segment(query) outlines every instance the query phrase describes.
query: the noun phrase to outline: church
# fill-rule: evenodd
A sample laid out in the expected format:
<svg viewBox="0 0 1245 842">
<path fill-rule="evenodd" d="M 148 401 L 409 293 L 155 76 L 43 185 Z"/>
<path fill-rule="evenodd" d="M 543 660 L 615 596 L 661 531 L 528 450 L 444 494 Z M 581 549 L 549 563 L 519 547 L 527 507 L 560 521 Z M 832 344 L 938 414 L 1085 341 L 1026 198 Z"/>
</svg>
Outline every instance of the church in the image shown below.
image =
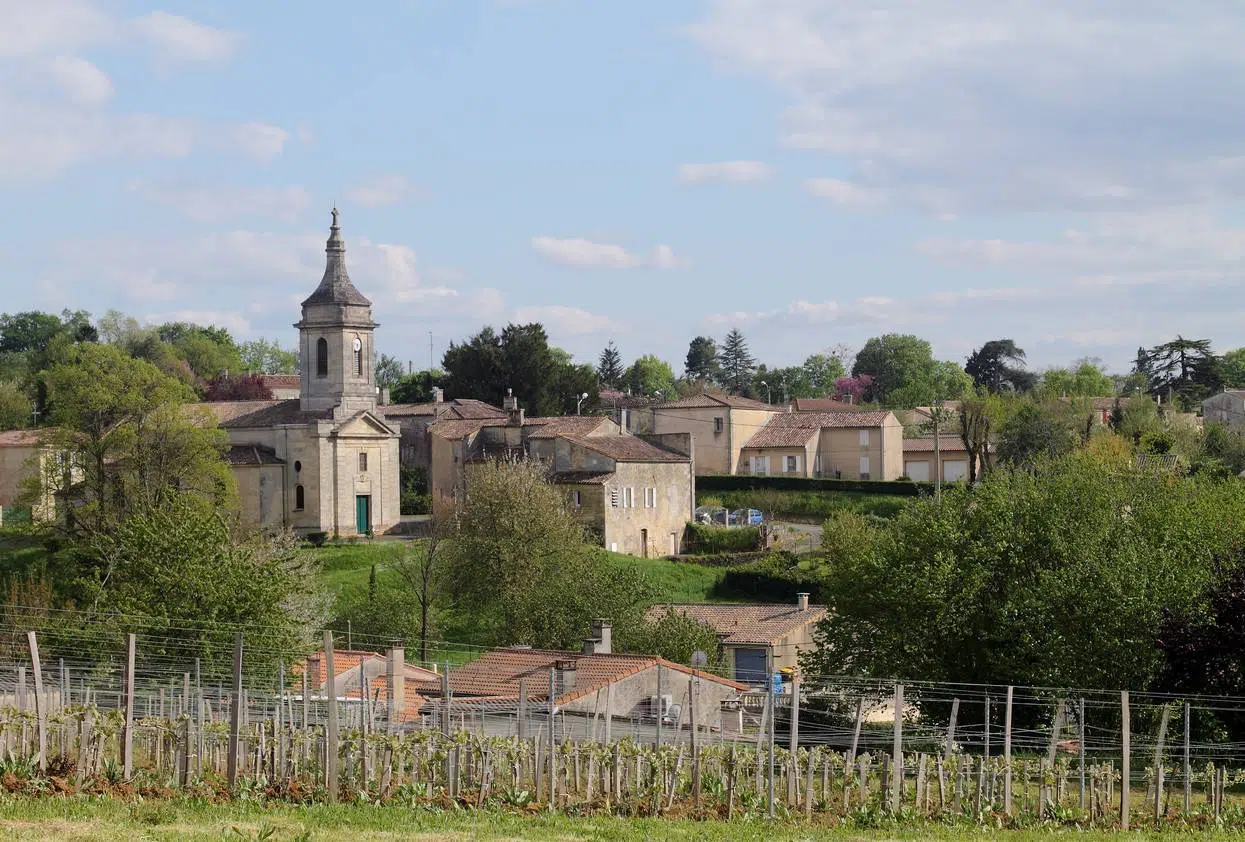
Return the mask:
<svg viewBox="0 0 1245 842">
<path fill-rule="evenodd" d="M 378 325 L 372 320 L 371 302 L 356 289 L 349 276 L 336 207 L 326 247 L 326 269 L 318 286 L 302 304 L 302 319 L 298 322 L 300 371 L 299 398 L 280 400 L 209 402 L 197 405 L 210 413 L 228 434 L 229 448 L 226 455 L 236 477 L 244 523 L 265 530 L 292 529 L 302 534 L 325 533 L 331 536 L 382 534 L 400 526 L 399 430 L 387 422 L 378 404 L 378 390 L 374 381 L 374 332 Z"/>
</svg>

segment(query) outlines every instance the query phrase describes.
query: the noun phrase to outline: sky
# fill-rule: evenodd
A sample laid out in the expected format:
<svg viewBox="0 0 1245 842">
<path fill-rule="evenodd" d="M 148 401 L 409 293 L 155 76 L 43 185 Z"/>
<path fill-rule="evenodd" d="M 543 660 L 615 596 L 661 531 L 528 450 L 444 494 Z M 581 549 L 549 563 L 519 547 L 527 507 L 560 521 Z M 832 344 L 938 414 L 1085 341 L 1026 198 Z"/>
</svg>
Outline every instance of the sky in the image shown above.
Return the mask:
<svg viewBox="0 0 1245 842">
<path fill-rule="evenodd" d="M 146 321 L 193 320 L 294 346 L 299 303 L 319 283 L 330 208 L 339 206 L 352 278 L 374 304 L 378 349 L 420 368 L 486 324 L 542 321 L 554 342 L 588 362 L 612 339 L 626 360 L 654 352 L 680 369 L 690 338 L 742 329 L 756 358 L 773 366 L 893 331 L 928 338 L 939 358 L 961 361 L 987 339 L 1014 338 L 1038 369 L 1092 356 L 1123 372 L 1138 349 L 1181 335 L 1211 339 L 1219 350 L 1245 345 L 1238 308 L 1245 265 L 1245 11 L 1229 0 L 398 0 L 349 4 L 313 0 L 0 0 L 0 258 L 5 266 L 1 310 L 117 309 Z"/>
</svg>

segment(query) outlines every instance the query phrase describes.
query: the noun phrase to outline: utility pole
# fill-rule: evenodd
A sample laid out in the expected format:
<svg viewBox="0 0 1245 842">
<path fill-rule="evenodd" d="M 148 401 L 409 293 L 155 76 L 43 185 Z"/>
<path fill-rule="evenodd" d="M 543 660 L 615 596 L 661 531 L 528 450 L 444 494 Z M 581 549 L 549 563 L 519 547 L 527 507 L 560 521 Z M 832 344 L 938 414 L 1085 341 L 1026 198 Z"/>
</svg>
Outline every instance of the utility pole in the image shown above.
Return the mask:
<svg viewBox="0 0 1245 842">
<path fill-rule="evenodd" d="M 434 357 L 433 338 L 433 333 L 429 330 L 429 371 L 431 372 L 434 367 L 433 361 Z"/>
</svg>

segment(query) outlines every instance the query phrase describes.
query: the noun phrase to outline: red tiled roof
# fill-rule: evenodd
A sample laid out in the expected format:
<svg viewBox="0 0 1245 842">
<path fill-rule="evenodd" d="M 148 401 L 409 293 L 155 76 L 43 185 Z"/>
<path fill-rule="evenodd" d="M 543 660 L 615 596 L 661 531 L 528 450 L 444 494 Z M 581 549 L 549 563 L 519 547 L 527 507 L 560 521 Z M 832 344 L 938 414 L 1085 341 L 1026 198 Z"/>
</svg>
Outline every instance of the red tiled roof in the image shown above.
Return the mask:
<svg viewBox="0 0 1245 842">
<path fill-rule="evenodd" d="M 612 459 L 617 462 L 690 462 L 690 456 L 663 448 L 639 437 L 627 434 L 618 434 L 590 437 L 560 435 L 559 438 Z"/>
<path fill-rule="evenodd" d="M 718 407 L 760 410 L 779 411 L 774 407 L 753 399 L 723 394 L 701 394 L 663 403 L 657 405 L 656 409 L 685 408 L 709 408 Z"/>
<path fill-rule="evenodd" d="M 528 438 L 543 439 L 551 439 L 567 435 L 589 437 L 615 429 L 610 420 L 602 416 L 565 416 L 561 417 L 541 417 L 525 419 L 524 426 L 535 428 L 526 434 Z"/>
<path fill-rule="evenodd" d="M 859 405 L 826 397 L 827 398 L 794 398 L 793 405 L 796 412 L 856 411 L 860 409 Z"/>
<path fill-rule="evenodd" d="M 7 447 L 27 447 L 39 444 L 44 431 L 38 430 L 12 430 L 0 432 L 0 446 Z"/>
<path fill-rule="evenodd" d="M 869 410 L 865 411 L 850 411 L 786 413 L 776 416 L 744 443 L 743 449 L 756 449 L 770 447 L 797 447 L 806 445 L 811 438 L 821 430 L 827 428 L 873 428 L 882 426 L 891 414 L 888 410 Z"/>
<path fill-rule="evenodd" d="M 461 439 L 476 433 L 484 427 L 505 426 L 507 422 L 505 418 L 495 419 L 455 420 L 440 420 L 428 427 L 429 432 L 451 441 Z"/>
<path fill-rule="evenodd" d="M 805 612 L 793 605 L 755 604 L 666 604 L 652 606 L 645 615 L 650 622 L 663 617 L 669 610 L 707 624 L 724 637 L 723 642 L 729 645 L 774 643 L 807 624 L 819 621 L 829 613 L 825 606 L 811 605 Z"/>
<path fill-rule="evenodd" d="M 299 398 L 282 400 L 234 401 L 206 402 L 185 405 L 188 412 L 198 409 L 205 410 L 215 417 L 220 426 L 226 428 L 252 428 L 304 424 L 317 420 L 325 420 L 332 417 L 332 410 L 302 411 Z"/>
<path fill-rule="evenodd" d="M 530 699 L 548 699 L 548 672 L 560 661 L 573 661 L 576 669 L 575 684 L 571 690 L 556 697 L 555 704 L 564 705 L 626 678 L 658 665 L 691 675 L 694 670 L 653 656 L 622 654 L 587 655 L 573 652 L 511 648 L 491 650 L 472 662 L 451 671 L 449 677 L 451 692 L 456 697 L 486 697 L 497 700 L 519 698 L 519 681 L 524 681 L 524 691 Z M 741 691 L 747 689 L 747 685 L 700 671 L 695 673 L 707 680 Z M 432 681 L 419 685 L 419 691 L 424 695 L 440 696 L 440 685 Z"/>
<path fill-rule="evenodd" d="M 301 388 L 301 376 L 296 374 L 292 375 L 288 374 L 264 374 L 259 376 L 263 384 L 270 389 L 282 388 L 280 389 Z"/>
<path fill-rule="evenodd" d="M 790 416 L 777 416 L 759 430 L 743 444 L 742 449 L 756 449 L 774 447 L 804 447 L 812 439 L 820 434 L 821 426 L 812 424 L 777 423 Z"/>
<path fill-rule="evenodd" d="M 282 465 L 286 462 L 279 458 L 273 448 L 259 445 L 233 445 L 225 452 L 225 459 L 231 466 L 249 466 Z"/>
<path fill-rule="evenodd" d="M 903 448 L 905 452 L 934 452 L 934 437 L 909 438 L 903 440 Z M 964 442 L 957 436 L 939 436 L 939 454 L 951 452 L 965 452 Z"/>
<path fill-rule="evenodd" d="M 482 401 L 471 399 L 457 399 L 439 403 L 433 402 L 414 404 L 390 404 L 379 407 L 385 414 L 397 417 L 414 416 L 434 416 L 439 420 L 505 419 L 508 415 L 505 411 Z"/>
<path fill-rule="evenodd" d="M 616 474 L 612 472 L 576 471 L 564 471 L 551 474 L 551 481 L 556 484 L 569 485 L 579 484 L 584 485 L 596 485 L 603 484 Z"/>
</svg>

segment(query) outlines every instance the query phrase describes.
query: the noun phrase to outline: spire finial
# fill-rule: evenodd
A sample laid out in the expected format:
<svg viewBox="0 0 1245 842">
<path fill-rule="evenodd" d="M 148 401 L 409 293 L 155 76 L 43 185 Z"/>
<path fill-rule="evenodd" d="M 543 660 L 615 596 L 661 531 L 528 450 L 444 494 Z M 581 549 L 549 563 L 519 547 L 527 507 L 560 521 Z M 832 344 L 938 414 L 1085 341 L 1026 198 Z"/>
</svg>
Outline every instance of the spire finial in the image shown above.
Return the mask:
<svg viewBox="0 0 1245 842">
<path fill-rule="evenodd" d="M 335 204 L 334 205 L 331 212 L 332 220 L 331 228 L 339 228 L 339 211 Z"/>
</svg>

